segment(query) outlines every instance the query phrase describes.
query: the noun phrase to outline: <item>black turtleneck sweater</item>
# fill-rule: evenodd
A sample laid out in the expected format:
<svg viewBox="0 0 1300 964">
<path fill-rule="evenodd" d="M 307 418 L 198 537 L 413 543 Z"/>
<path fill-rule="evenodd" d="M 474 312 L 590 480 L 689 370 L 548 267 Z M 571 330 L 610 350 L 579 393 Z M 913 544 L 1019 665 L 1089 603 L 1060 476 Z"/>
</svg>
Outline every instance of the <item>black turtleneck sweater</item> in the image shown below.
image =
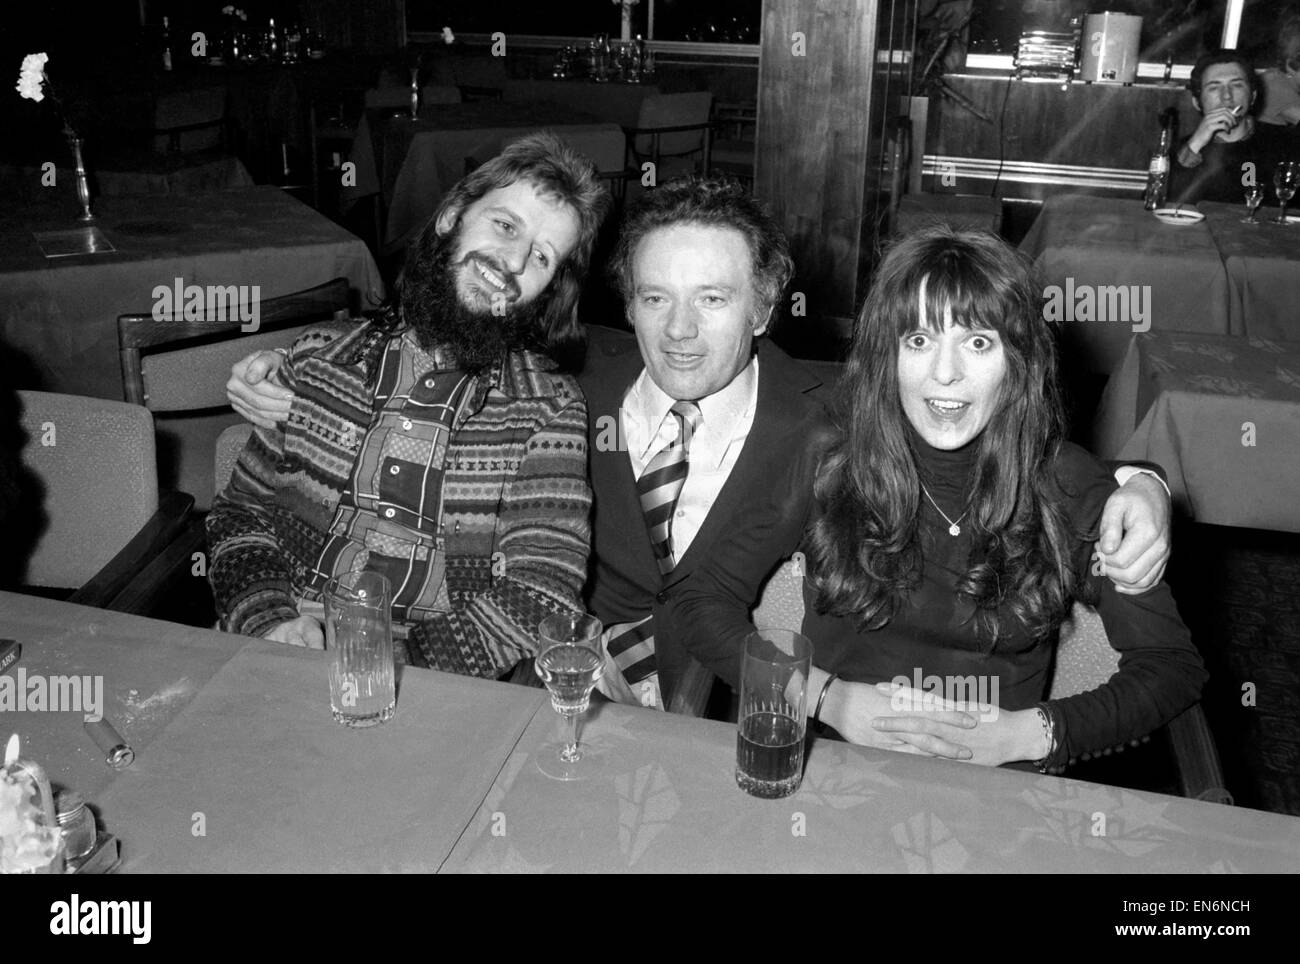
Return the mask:
<svg viewBox="0 0 1300 964">
<path fill-rule="evenodd" d="M 965 513 L 977 444 L 952 452 L 934 450 L 913 433 L 913 445 L 926 489 L 949 519 L 959 520 L 960 534 L 954 538 L 943 515 L 921 495 L 920 534 L 923 559 L 921 581 L 882 629 L 860 632 L 853 617 L 817 614 L 815 588 L 805 579 L 805 617 L 802 631 L 814 642 L 814 664 L 847 680 L 872 683 L 897 677 L 964 676 L 998 678 L 997 705 L 1006 710 L 1022 710 L 1045 700 L 1056 638 L 1032 640 L 1009 610 L 1000 611 L 1002 634 L 993 649 L 977 636 L 971 605 L 957 596 L 954 588 L 969 566 L 973 532 Z M 1117 486 L 1107 466 L 1079 447 L 1067 443 L 1054 469 L 1067 495 L 1064 509 L 1072 529 L 1089 535 L 1079 540 L 1073 557 L 1076 574 L 1087 581 L 1112 646 L 1120 653 L 1119 671 L 1100 689 L 1047 704 L 1055 719 L 1058 750 L 1046 764 L 1058 768 L 1086 753 L 1123 745 L 1156 729 L 1197 700 L 1206 676 L 1201 662 L 1164 583 L 1139 596 L 1119 594 L 1107 578 L 1090 575 L 1090 559 L 1105 501 Z M 734 686 L 738 672 L 734 655 L 749 628 L 748 601 L 756 598 L 780 545 L 814 518 L 810 479 L 775 480 L 769 504 L 754 509 L 763 516 L 750 529 L 761 537 L 741 536 L 716 551 L 709 566 L 694 577 L 673 610 L 673 626 L 696 656 Z"/>
</svg>

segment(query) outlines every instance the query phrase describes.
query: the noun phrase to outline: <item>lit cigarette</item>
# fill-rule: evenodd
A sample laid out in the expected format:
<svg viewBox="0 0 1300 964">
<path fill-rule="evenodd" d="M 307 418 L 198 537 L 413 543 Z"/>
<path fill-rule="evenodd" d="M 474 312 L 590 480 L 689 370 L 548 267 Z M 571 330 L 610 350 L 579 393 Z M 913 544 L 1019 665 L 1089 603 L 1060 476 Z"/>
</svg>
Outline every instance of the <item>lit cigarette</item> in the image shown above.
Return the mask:
<svg viewBox="0 0 1300 964">
<path fill-rule="evenodd" d="M 134 751 L 125 741 L 112 724 L 105 717 L 94 717 L 88 714 L 84 721 L 84 727 L 97 746 L 105 755 L 105 761 L 112 769 L 123 769 L 131 764 L 134 758 Z"/>
<path fill-rule="evenodd" d="M 1242 105 L 1237 105 L 1230 109 L 1234 117 L 1239 116 L 1242 109 Z"/>
</svg>

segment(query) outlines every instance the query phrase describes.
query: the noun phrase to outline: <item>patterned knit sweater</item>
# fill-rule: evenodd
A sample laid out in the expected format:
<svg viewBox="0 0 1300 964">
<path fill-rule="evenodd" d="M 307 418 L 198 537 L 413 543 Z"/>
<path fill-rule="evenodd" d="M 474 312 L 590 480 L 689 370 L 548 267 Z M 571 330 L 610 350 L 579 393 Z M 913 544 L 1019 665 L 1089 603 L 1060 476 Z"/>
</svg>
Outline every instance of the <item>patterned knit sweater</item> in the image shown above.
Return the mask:
<svg viewBox="0 0 1300 964">
<path fill-rule="evenodd" d="M 408 646 L 412 661 L 459 674 L 495 677 L 535 652 L 537 624 L 548 615 L 579 608 L 587 568 L 591 495 L 587 478 L 586 403 L 574 378 L 555 373 L 552 361 L 532 352 L 516 352 L 477 383 L 462 420 L 454 427 L 446 457 L 443 491 L 447 589 L 451 610 L 411 626 Z M 369 376 L 389 338 L 400 336 L 372 321 L 357 326 L 316 328 L 296 340 L 279 377 L 296 394 L 288 420 L 275 430 L 255 429 L 225 491 L 216 499 L 206 522 L 211 554 L 209 572 L 223 629 L 256 637 L 299 615 L 295 600 L 310 593 L 307 574 L 317 560 L 364 436 L 375 413 Z"/>
</svg>

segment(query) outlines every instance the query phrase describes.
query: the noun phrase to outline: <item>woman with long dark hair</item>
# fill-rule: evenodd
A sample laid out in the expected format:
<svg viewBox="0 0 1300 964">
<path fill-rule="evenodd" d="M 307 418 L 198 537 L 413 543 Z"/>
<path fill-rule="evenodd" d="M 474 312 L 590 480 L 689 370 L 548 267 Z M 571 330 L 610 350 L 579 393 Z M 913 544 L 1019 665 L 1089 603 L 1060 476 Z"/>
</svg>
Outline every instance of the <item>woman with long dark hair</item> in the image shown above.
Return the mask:
<svg viewBox="0 0 1300 964">
<path fill-rule="evenodd" d="M 817 669 L 810 683 L 810 711 L 852 741 L 991 764 L 1031 761 L 1054 770 L 1085 753 L 1123 745 L 1161 726 L 1195 701 L 1206 674 L 1164 584 L 1139 595 L 1123 595 L 1089 566 L 1106 497 L 1117 487 L 1108 467 L 1064 438 L 1063 404 L 1058 386 L 1056 343 L 1029 266 L 1014 250 L 992 236 L 934 228 L 898 243 L 881 263 L 855 330 L 837 412 L 837 434 L 819 458 L 811 500 L 806 479 L 781 479 L 769 505 L 771 539 L 795 525 L 803 527 L 807 569 L 803 631 L 813 642 Z M 754 545 L 738 545 L 693 582 L 674 611 L 674 630 L 696 639 L 733 635 L 762 579 Z M 1095 605 L 1121 661 L 1116 675 L 1098 689 L 1060 701 L 1045 701 L 1059 628 L 1076 599 Z"/>
</svg>

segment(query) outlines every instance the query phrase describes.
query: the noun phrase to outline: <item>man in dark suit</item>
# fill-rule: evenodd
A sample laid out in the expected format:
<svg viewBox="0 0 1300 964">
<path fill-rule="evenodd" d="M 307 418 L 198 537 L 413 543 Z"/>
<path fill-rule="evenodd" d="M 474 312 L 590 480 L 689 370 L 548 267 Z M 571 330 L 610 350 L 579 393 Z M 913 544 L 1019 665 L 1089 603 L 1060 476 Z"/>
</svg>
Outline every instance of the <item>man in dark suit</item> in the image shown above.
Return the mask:
<svg viewBox="0 0 1300 964">
<path fill-rule="evenodd" d="M 670 704 L 691 658 L 670 630 L 663 617 L 667 604 L 722 537 L 747 524 L 748 510 L 777 478 L 808 478 L 829 426 L 823 400 L 831 386 L 765 338 L 793 270 L 784 234 L 758 203 L 734 184 L 714 178 L 667 183 L 639 199 L 627 213 L 611 266 L 633 334 L 591 327 L 586 363 L 578 381 L 588 399 L 590 471 L 594 502 L 592 562 L 586 592 L 588 608 L 603 622 L 610 663 L 599 685 L 609 697 L 650 706 Z M 1158 482 L 1136 477 L 1111 498 L 1102 527 L 1107 572 L 1118 585 L 1140 591 L 1159 578 L 1168 554 L 1168 501 Z M 240 409 L 277 417 L 251 383 L 263 375 L 246 360 L 237 365 L 229 387 Z"/>
</svg>

